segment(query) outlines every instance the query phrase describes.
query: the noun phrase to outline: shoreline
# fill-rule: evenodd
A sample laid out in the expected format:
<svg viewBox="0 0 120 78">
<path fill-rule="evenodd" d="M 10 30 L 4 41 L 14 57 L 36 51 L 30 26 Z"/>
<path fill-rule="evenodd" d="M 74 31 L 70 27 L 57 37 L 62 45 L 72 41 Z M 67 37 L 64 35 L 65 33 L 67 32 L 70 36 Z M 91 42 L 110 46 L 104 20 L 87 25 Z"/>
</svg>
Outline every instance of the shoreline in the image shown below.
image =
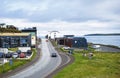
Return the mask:
<svg viewBox="0 0 120 78">
<path fill-rule="evenodd" d="M 101 36 L 103 37 L 99 36 L 84 36 L 87 40 L 88 43 L 96 44 L 106 46 L 115 48 L 120 49 L 120 44 L 119 40 L 120 36 L 114 37 L 116 36 L 108 36 L 110 37 L 106 36 Z"/>
<path fill-rule="evenodd" d="M 88 43 L 88 44 L 92 46 L 95 45 L 100 45 L 100 47 L 94 49 L 96 49 L 96 51 L 109 52 L 120 52 L 120 48 L 118 46 L 110 45 L 100 44 Z"/>
<path fill-rule="evenodd" d="M 120 47 L 118 46 L 113 45 L 101 44 L 94 43 L 90 43 L 91 44 L 95 45 L 99 45 L 109 47 L 113 48 L 120 49 Z M 89 41 L 88 43 L 89 44 Z"/>
</svg>

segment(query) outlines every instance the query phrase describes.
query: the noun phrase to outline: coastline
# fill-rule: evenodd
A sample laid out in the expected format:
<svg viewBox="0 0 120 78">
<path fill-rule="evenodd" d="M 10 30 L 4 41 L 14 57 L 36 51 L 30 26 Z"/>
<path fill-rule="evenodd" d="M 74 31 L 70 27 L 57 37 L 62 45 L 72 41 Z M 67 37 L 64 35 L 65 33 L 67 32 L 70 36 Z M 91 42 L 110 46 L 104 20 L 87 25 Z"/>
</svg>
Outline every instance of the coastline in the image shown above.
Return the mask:
<svg viewBox="0 0 120 78">
<path fill-rule="evenodd" d="M 98 44 L 111 47 L 115 48 L 120 49 L 120 40 L 119 42 L 120 36 L 84 36 L 87 40 L 87 42 L 95 44 Z"/>
<path fill-rule="evenodd" d="M 111 45 L 99 44 L 94 43 L 90 43 L 90 44 L 97 45 L 105 46 L 113 48 L 120 49 L 120 47 L 119 46 Z M 89 43 L 89 42 L 88 41 L 88 43 Z"/>
<path fill-rule="evenodd" d="M 91 43 L 87 43 L 93 46 L 96 45 L 100 45 L 100 47 L 98 48 L 96 48 L 96 50 L 104 52 L 120 52 L 120 47 L 112 45 L 99 44 Z"/>
</svg>

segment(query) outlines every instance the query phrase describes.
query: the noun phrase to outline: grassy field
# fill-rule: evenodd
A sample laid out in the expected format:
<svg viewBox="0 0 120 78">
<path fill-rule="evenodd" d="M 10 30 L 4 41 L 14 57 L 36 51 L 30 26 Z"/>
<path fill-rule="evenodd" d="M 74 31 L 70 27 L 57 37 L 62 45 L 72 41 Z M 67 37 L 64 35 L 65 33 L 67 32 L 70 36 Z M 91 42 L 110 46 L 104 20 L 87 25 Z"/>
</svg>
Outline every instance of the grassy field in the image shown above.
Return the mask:
<svg viewBox="0 0 120 78">
<path fill-rule="evenodd" d="M 32 55 L 31 59 L 27 60 L 23 60 L 13 59 L 13 65 L 11 65 L 8 63 L 4 64 L 4 67 L 2 64 L 0 67 L 0 73 L 4 73 L 10 71 L 10 70 L 14 70 L 16 68 L 29 62 L 33 59 L 35 58 L 36 54 L 36 49 L 32 49 L 33 53 L 33 57 Z"/>
<path fill-rule="evenodd" d="M 94 52 L 94 55 L 92 59 L 89 59 L 88 56 L 84 56 L 83 57 L 82 52 L 77 52 L 72 55 L 76 58 L 75 59 L 74 63 L 68 66 L 58 73 L 54 78 L 120 78 L 120 53 L 112 53 Z"/>
<path fill-rule="evenodd" d="M 90 45 L 89 43 L 88 50 L 84 50 L 82 51 L 78 50 L 74 50 L 74 54 L 73 55 L 75 59 L 75 61 L 70 65 L 69 65 L 62 70 L 56 75 L 55 74 L 54 78 L 120 78 L 120 53 L 116 53 L 102 52 L 97 52 L 91 47 L 91 43 Z M 88 54 L 89 52 L 93 52 L 93 56 L 92 59 L 89 59 Z M 64 50 L 63 48 L 59 48 L 60 51 L 64 52 L 68 52 L 68 50 Z M 86 53 L 87 55 L 88 56 L 83 56 L 83 53 Z M 54 45 L 52 41 L 52 43 L 55 47 L 56 46 L 54 42 Z"/>
</svg>

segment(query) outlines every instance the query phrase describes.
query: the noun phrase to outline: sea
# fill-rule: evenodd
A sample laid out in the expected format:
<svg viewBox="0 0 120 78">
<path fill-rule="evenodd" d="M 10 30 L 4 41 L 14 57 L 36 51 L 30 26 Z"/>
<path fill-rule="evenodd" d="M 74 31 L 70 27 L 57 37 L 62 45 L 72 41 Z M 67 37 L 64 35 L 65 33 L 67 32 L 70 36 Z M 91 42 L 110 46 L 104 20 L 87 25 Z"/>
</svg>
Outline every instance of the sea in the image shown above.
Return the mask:
<svg viewBox="0 0 120 78">
<path fill-rule="evenodd" d="M 97 44 L 101 44 L 108 45 L 112 45 L 120 47 L 120 35 L 116 36 L 84 36 L 87 40 L 87 42 L 89 42 Z"/>
</svg>

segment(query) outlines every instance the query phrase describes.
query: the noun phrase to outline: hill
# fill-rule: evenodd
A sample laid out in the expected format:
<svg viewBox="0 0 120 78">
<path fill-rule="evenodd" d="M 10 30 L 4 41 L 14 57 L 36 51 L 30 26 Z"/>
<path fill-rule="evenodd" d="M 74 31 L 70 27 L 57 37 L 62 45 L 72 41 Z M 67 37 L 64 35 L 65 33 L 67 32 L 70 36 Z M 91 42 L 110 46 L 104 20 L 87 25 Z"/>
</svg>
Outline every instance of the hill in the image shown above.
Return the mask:
<svg viewBox="0 0 120 78">
<path fill-rule="evenodd" d="M 88 34 L 83 36 L 118 36 L 119 35 L 120 37 L 120 33 L 112 33 L 108 34 Z"/>
</svg>

